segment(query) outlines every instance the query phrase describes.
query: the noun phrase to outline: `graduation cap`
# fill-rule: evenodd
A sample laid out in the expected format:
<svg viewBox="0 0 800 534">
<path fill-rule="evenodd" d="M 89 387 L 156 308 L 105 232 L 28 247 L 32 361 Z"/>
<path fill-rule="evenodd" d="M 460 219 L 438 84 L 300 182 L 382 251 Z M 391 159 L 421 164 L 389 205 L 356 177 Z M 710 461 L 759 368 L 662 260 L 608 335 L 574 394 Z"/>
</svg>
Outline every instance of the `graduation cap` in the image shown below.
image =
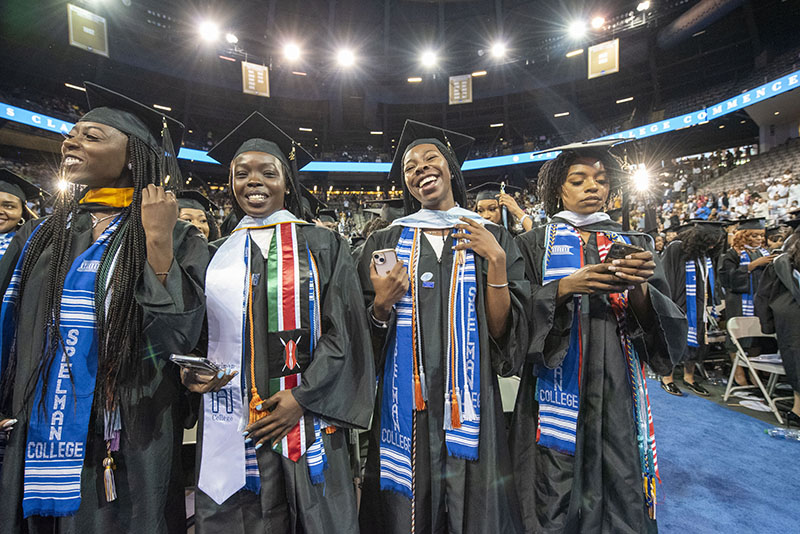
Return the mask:
<svg viewBox="0 0 800 534">
<path fill-rule="evenodd" d="M 327 207 L 327 204 L 322 201 L 310 190 L 301 184 L 299 186 L 301 191 L 302 199 L 301 201 L 304 209 L 307 213 L 307 220 L 316 218 L 319 212 Z"/>
<path fill-rule="evenodd" d="M 379 204 L 381 205 L 379 217 L 391 223 L 396 219 L 402 217 L 404 213 L 404 198 L 397 198 L 395 199 L 389 199 L 373 200 L 369 202 Z"/>
<path fill-rule="evenodd" d="M 462 203 L 466 202 L 466 193 L 461 172 L 461 167 L 466 159 L 475 139 L 467 135 L 427 124 L 411 120 L 406 120 L 398 142 L 389 175 L 390 181 L 398 181 L 402 184 L 405 198 L 405 208 L 408 213 L 416 211 L 420 204 L 412 198 L 406 187 L 403 170 L 403 161 L 407 152 L 414 147 L 423 144 L 432 144 L 436 146 L 448 162 L 451 169 L 451 178 L 453 182 L 453 192 L 456 202 Z"/>
<path fill-rule="evenodd" d="M 749 218 L 749 219 L 738 220 L 738 230 L 765 230 L 765 218 Z"/>
<path fill-rule="evenodd" d="M 765 229 L 765 235 L 767 239 L 771 236 L 778 234 L 782 234 L 786 224 L 778 224 L 769 226 Z"/>
<path fill-rule="evenodd" d="M 90 82 L 84 82 L 90 111 L 81 117 L 78 122 L 94 122 L 112 127 L 128 135 L 140 139 L 158 153 L 165 176 L 173 177 L 178 188 L 182 187 L 182 180 L 178 166 L 176 146 L 180 147 L 184 131 L 184 125 L 161 112 L 114 91 Z"/>
<path fill-rule="evenodd" d="M 273 155 L 283 162 L 287 168 L 292 169 L 288 161 L 295 160 L 296 168 L 300 169 L 314 159 L 312 155 L 276 125 L 259 112 L 254 112 L 228 134 L 207 153 L 208 156 L 225 166 L 229 166 L 238 155 L 245 152 L 260 152 Z"/>
<path fill-rule="evenodd" d="M 32 201 L 45 196 L 46 192 L 19 175 L 8 169 L 2 168 L 0 171 L 0 192 L 8 193 L 20 199 L 24 206 L 28 199 Z"/>
<path fill-rule="evenodd" d="M 176 193 L 179 209 L 193 209 L 202 210 L 212 214 L 216 212 L 220 209 L 215 203 L 210 200 L 198 190 L 184 190 Z"/>
<path fill-rule="evenodd" d="M 602 140 L 573 143 L 537 152 L 537 153 L 547 153 L 559 151 L 562 152 L 574 152 L 580 157 L 592 157 L 599 160 L 606 160 L 608 157 L 612 148 L 629 143 L 632 140 L 618 139 L 607 139 Z"/>
<path fill-rule="evenodd" d="M 501 191 L 505 190 L 506 191 L 510 189 L 521 190 L 521 188 L 498 182 L 486 182 L 468 190 L 468 193 L 476 193 L 476 202 L 483 200 L 492 199 L 496 200 Z"/>
<path fill-rule="evenodd" d="M 333 223 L 338 221 L 338 217 L 335 209 L 323 209 L 318 211 L 318 219 L 322 222 Z"/>
<path fill-rule="evenodd" d="M 721 231 L 727 224 L 723 221 L 713 221 L 701 219 L 690 219 L 678 227 L 676 231 L 680 233 L 692 228 L 696 228 L 709 231 Z"/>
</svg>

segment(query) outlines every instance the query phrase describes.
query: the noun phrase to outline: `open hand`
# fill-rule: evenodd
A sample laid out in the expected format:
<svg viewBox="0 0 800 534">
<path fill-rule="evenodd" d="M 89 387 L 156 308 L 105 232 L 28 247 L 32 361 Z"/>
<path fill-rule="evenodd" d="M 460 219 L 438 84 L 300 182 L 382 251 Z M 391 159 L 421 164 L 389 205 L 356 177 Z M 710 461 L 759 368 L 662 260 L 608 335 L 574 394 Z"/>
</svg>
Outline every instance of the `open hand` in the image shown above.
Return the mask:
<svg viewBox="0 0 800 534">
<path fill-rule="evenodd" d="M 484 258 L 490 262 L 505 261 L 505 252 L 499 244 L 492 233 L 481 224 L 469 218 L 463 217 L 460 219 L 465 223 L 456 225 L 457 232 L 452 235 L 453 239 L 460 241 L 452 248 L 455 250 L 461 250 L 470 249 L 475 253 Z"/>
<path fill-rule="evenodd" d="M 303 415 L 304 411 L 302 407 L 296 400 L 291 390 L 284 390 L 273 395 L 262 403 L 261 409 L 266 411 L 268 415 L 246 426 L 246 438 L 256 443 L 256 449 L 271 440 L 273 447 L 282 440 L 298 422 Z"/>
</svg>

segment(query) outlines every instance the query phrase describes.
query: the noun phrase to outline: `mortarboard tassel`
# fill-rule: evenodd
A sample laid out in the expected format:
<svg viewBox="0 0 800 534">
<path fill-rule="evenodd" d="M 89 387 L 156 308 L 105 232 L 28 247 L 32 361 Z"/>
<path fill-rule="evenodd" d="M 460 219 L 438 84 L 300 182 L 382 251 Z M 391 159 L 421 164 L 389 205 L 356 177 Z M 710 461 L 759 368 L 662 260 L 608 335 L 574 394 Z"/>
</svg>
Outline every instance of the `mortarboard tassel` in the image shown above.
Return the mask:
<svg viewBox="0 0 800 534">
<path fill-rule="evenodd" d="M 254 386 L 251 390 L 251 398 L 249 404 L 249 424 L 257 421 L 264 417 L 268 414 L 268 411 L 264 409 L 258 410 L 257 406 L 261 405 L 263 402 L 256 388 Z"/>
<path fill-rule="evenodd" d="M 170 189 L 179 191 L 183 189 L 183 181 L 181 173 L 177 163 L 177 152 L 174 147 L 168 127 L 166 117 L 162 115 L 162 132 L 161 130 L 162 142 L 161 151 L 159 159 L 162 173 L 164 177 L 161 186 L 170 186 Z"/>
<path fill-rule="evenodd" d="M 106 501 L 111 503 L 117 499 L 117 495 L 113 471 L 115 468 L 115 463 L 111 455 L 111 451 L 108 449 L 107 456 L 103 461 L 104 471 L 104 485 Z"/>
<path fill-rule="evenodd" d="M 451 410 L 451 425 L 453 429 L 461 428 L 460 410 L 459 405 L 458 399 L 454 390 L 451 394 L 452 399 Z"/>
<path fill-rule="evenodd" d="M 425 403 L 422 391 L 421 380 L 419 373 L 414 373 L 415 397 L 415 406 L 417 411 L 421 411 L 425 410 Z"/>
</svg>

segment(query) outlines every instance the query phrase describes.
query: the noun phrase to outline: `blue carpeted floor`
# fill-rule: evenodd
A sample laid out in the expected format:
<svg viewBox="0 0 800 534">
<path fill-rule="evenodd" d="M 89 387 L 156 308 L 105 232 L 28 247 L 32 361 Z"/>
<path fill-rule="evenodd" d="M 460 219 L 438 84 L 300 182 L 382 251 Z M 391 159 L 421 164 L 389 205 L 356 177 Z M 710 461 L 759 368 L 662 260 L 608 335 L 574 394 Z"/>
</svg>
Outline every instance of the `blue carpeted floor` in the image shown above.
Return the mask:
<svg viewBox="0 0 800 534">
<path fill-rule="evenodd" d="M 781 533 L 800 532 L 800 443 L 772 438 L 763 433 L 770 425 L 691 394 L 681 397 L 672 396 L 663 391 L 654 379 L 648 383 L 654 420 L 661 478 L 658 514 L 659 531 L 664 534 L 747 533 Z"/>
</svg>

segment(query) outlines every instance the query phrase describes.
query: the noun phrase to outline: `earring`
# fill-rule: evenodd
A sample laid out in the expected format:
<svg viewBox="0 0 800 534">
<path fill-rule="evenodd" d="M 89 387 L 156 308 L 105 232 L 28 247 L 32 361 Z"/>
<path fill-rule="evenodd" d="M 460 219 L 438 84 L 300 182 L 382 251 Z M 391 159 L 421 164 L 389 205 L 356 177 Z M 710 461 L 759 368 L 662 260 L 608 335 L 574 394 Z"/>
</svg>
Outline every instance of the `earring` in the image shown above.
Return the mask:
<svg viewBox="0 0 800 534">
<path fill-rule="evenodd" d="M 24 225 L 25 221 L 24 218 L 21 217 L 18 222 L 17 225 L 18 226 L 20 226 Z"/>
</svg>

